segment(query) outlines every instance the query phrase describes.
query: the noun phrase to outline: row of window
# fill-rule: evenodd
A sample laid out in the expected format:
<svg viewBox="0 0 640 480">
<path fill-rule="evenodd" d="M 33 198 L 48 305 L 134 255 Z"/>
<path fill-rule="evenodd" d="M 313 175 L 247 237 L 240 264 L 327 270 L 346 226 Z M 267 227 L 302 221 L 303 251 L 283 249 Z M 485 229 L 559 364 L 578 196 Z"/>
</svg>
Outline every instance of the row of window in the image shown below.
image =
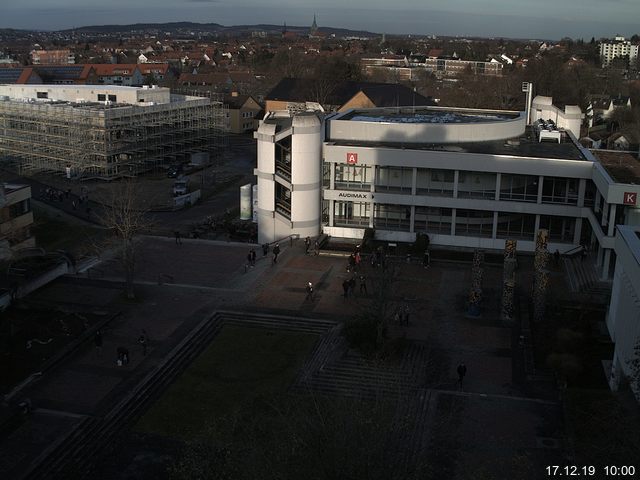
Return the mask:
<svg viewBox="0 0 640 480">
<path fill-rule="evenodd" d="M 484 237 L 492 238 L 494 221 L 496 225 L 496 238 L 532 239 L 535 233 L 536 214 L 530 214 L 486 211 L 480 210 L 456 209 L 455 216 L 454 235 L 459 236 Z M 450 235 L 452 231 L 453 209 L 436 207 L 415 207 L 414 220 L 414 231 Z M 379 229 L 397 231 L 410 231 L 411 223 L 411 207 L 403 205 L 373 204 L 373 227 Z M 370 224 L 371 204 L 366 202 L 345 202 L 335 201 L 334 206 L 334 226 L 353 226 L 366 227 Z M 575 218 L 567 217 L 540 215 L 539 229 L 548 229 L 550 240 L 562 243 L 574 243 Z M 328 222 L 328 201 L 324 208 L 323 221 Z"/>
<path fill-rule="evenodd" d="M 417 168 L 416 173 L 416 195 L 434 195 L 454 197 L 455 171 L 449 170 Z M 495 199 L 496 193 L 497 173 L 458 171 L 457 197 Z M 518 201 L 536 203 L 538 199 L 539 176 L 502 174 L 500 184 L 500 200 Z M 403 167 L 377 167 L 377 176 L 375 180 L 375 191 L 392 193 L 411 194 L 413 187 L 413 168 Z M 365 166 L 336 165 L 334 183 L 336 189 L 369 191 L 374 180 L 374 166 Z M 565 177 L 544 177 L 542 188 L 542 202 L 577 205 L 579 180 Z M 330 169 L 327 165 L 324 170 L 324 186 L 329 186 Z"/>
</svg>

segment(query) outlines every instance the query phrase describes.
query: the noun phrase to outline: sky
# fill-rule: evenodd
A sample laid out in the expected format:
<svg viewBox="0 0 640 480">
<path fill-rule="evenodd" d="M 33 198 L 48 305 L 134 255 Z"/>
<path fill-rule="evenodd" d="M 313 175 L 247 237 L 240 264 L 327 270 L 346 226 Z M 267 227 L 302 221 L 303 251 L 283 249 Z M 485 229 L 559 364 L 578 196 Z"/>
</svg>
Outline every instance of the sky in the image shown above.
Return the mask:
<svg viewBox="0 0 640 480">
<path fill-rule="evenodd" d="M 0 28 L 10 28 L 54 30 L 93 25 L 190 21 L 205 23 L 212 22 L 224 25 L 270 24 L 303 26 L 310 25 L 316 12 L 319 27 L 329 26 L 392 34 L 425 34 L 494 37 L 558 39 L 566 36 L 574 38 L 611 37 L 617 34 L 628 36 L 640 32 L 640 0 L 362 0 L 270 0 L 99 0 L 1 0 L 5 5 L 0 7 Z"/>
</svg>

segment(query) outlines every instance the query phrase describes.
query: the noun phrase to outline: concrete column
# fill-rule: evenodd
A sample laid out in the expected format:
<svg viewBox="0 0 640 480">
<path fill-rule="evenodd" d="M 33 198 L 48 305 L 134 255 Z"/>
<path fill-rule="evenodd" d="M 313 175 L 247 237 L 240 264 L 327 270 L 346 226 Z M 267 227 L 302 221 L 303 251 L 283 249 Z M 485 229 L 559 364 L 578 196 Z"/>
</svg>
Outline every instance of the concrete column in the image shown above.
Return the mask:
<svg viewBox="0 0 640 480">
<path fill-rule="evenodd" d="M 542 203 L 543 185 L 544 180 L 544 176 L 539 176 L 538 183 L 537 201 L 538 205 Z"/>
<path fill-rule="evenodd" d="M 492 237 L 492 239 L 496 239 L 497 237 L 498 214 L 498 212 L 496 211 L 494 211 L 493 214 Z"/>
<path fill-rule="evenodd" d="M 582 207 L 584 206 L 586 187 L 586 181 L 585 179 L 581 179 L 579 180 L 578 189 L 578 201 L 577 205 L 578 207 Z"/>
<path fill-rule="evenodd" d="M 411 192 L 414 197 L 417 193 L 417 168 L 413 168 L 412 175 L 412 188 Z"/>
<path fill-rule="evenodd" d="M 501 179 L 501 173 L 497 173 L 496 176 L 496 185 L 495 200 L 498 201 L 500 200 Z"/>
<path fill-rule="evenodd" d="M 329 226 L 332 227 L 334 226 L 334 215 L 335 201 L 333 200 L 329 200 Z"/>
<path fill-rule="evenodd" d="M 335 181 L 336 165 L 333 161 L 330 164 L 330 190 L 334 190 L 335 188 Z"/>
<path fill-rule="evenodd" d="M 459 174 L 459 170 L 455 170 L 454 173 L 454 179 L 453 194 L 453 198 L 457 198 L 458 196 L 458 190 Z"/>
<path fill-rule="evenodd" d="M 594 212 L 599 212 L 600 210 L 599 206 L 600 204 L 601 196 L 600 192 L 596 187 L 596 191 L 594 201 Z"/>
<path fill-rule="evenodd" d="M 456 213 L 456 209 L 452 209 L 452 219 L 451 224 L 450 235 L 454 236 L 455 234 Z"/>
<path fill-rule="evenodd" d="M 615 223 L 616 215 L 616 211 L 617 205 L 615 204 L 611 204 L 610 207 L 610 212 L 608 216 L 609 223 L 608 227 L 608 231 L 607 235 L 609 236 L 613 236 L 614 234 Z"/>
<path fill-rule="evenodd" d="M 604 281 L 608 280 L 609 271 L 611 258 L 611 249 L 605 249 L 601 275 L 600 277 L 602 281 Z"/>
<path fill-rule="evenodd" d="M 573 244 L 577 245 L 580 243 L 581 237 L 582 223 L 583 219 L 581 217 L 577 217 L 575 222 Z"/>
<path fill-rule="evenodd" d="M 603 204 L 602 213 L 601 226 L 606 226 L 608 221 L 608 217 L 609 209 L 606 200 Z"/>
<path fill-rule="evenodd" d="M 410 217 L 410 233 L 414 233 L 415 231 L 415 205 L 412 205 L 410 208 L 411 212 Z"/>
</svg>

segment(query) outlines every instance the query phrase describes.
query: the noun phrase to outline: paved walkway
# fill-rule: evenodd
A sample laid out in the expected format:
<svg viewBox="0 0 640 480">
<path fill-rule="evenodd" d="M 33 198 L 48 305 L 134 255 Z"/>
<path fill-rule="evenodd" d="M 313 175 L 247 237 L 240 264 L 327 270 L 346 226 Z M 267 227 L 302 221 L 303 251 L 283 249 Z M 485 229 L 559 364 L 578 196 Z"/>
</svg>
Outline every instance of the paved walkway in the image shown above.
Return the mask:
<svg viewBox="0 0 640 480">
<path fill-rule="evenodd" d="M 361 270 L 367 279 L 368 294 L 360 294 L 357 282 L 355 295 L 346 299 L 342 296 L 342 282 L 353 275 L 346 270 L 346 258 L 304 255 L 302 242 L 285 245 L 276 265 L 255 246 L 258 257 L 255 267 L 246 268 L 248 245 L 185 239 L 180 246 L 171 238 L 147 238 L 141 240 L 141 253 L 136 281 L 137 301 L 127 302 L 112 282 L 121 279 L 117 263 L 111 262 L 99 266 L 100 274 L 91 280 L 83 276 L 56 282 L 36 293 L 34 298 L 40 301 L 72 303 L 78 308 L 120 310 L 123 314 L 104 329 L 104 346 L 99 353 L 90 341 L 65 363 L 25 389 L 20 396 L 31 398 L 36 411 L 22 426 L 0 442 L 0 472 L 10 472 L 10 478 L 19 478 L 46 446 L 70 432 L 84 416 L 102 416 L 134 383 L 162 361 L 164 355 L 201 321 L 218 309 L 271 311 L 310 317 L 323 317 L 340 320 L 372 307 L 375 280 L 381 273 L 369 266 Z M 426 345 L 430 361 L 424 378 L 428 388 L 451 392 L 475 415 L 485 415 L 474 403 L 463 399 L 490 394 L 499 408 L 501 398 L 520 398 L 523 379 L 513 375 L 512 358 L 519 353 L 512 349 L 511 328 L 503 325 L 497 315 L 500 292 L 498 288 L 486 288 L 482 317 L 473 320 L 465 316 L 466 293 L 470 282 L 470 265 L 448 263 L 425 269 L 418 265 L 399 265 L 393 269 L 393 278 L 388 294 L 389 317 L 402 304 L 410 307 L 410 326 L 390 325 L 391 336 L 405 336 Z M 463 359 L 468 367 L 463 396 L 457 391 L 455 367 Z M 500 285 L 501 269 L 488 267 L 485 271 L 485 286 Z M 116 367 L 117 347 L 129 348 L 131 360 L 126 367 Z M 144 328 L 150 338 L 148 355 L 144 356 L 136 340 Z M 307 301 L 305 287 L 310 280 L 315 286 L 315 299 Z M 518 429 L 518 412 L 509 421 L 511 425 L 499 427 Z M 470 424 L 459 430 L 464 433 Z"/>
</svg>

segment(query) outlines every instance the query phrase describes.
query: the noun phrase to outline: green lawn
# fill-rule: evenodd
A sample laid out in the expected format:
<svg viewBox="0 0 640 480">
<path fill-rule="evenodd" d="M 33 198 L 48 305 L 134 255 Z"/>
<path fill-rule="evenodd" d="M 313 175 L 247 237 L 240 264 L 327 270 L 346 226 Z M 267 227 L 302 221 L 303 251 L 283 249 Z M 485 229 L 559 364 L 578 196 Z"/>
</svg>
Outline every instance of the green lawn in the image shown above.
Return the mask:
<svg viewBox="0 0 640 480">
<path fill-rule="evenodd" d="M 140 420 L 135 429 L 142 431 L 180 437 L 187 439 L 202 432 L 211 423 L 258 399 L 282 393 L 291 383 L 305 359 L 318 339 L 317 335 L 276 331 L 262 329 L 225 326 L 211 344 L 177 380 Z"/>
<path fill-rule="evenodd" d="M 33 209 L 34 219 L 34 223 L 32 227 L 32 233 L 35 237 L 37 246 L 49 251 L 62 250 L 66 250 L 78 255 L 95 253 L 95 245 L 99 243 L 99 240 L 106 238 L 107 234 L 105 230 L 78 222 L 66 221 L 59 217 L 55 217 L 49 212 L 34 205 Z"/>
</svg>

